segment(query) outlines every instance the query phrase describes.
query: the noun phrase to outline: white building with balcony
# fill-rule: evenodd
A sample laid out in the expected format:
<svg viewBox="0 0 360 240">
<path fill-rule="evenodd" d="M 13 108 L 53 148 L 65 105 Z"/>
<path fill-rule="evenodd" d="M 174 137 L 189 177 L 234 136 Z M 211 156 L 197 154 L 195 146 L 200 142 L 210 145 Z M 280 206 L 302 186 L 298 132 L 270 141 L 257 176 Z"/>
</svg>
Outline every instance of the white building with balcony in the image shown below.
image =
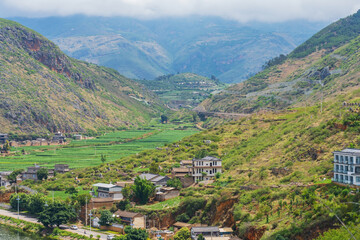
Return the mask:
<svg viewBox="0 0 360 240">
<path fill-rule="evenodd" d="M 209 156 L 207 156 L 201 159 L 195 159 L 195 157 L 192 161 L 193 163 L 192 172 L 193 170 L 192 175 L 194 177 L 194 181 L 206 181 L 212 179 L 217 173 L 221 173 L 222 171 L 222 160 L 218 158 Z"/>
<path fill-rule="evenodd" d="M 333 181 L 336 182 L 347 184 L 360 186 L 360 149 L 345 149 L 341 151 L 335 151 L 333 152 L 334 156 L 334 176 Z"/>
</svg>

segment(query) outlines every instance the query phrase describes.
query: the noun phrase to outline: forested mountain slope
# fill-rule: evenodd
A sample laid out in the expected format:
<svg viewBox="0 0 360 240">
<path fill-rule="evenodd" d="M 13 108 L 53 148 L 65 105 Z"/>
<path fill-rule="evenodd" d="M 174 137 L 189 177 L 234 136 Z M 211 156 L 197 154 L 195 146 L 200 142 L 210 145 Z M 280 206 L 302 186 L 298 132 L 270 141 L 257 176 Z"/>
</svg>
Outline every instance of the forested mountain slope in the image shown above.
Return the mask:
<svg viewBox="0 0 360 240">
<path fill-rule="evenodd" d="M 339 94 L 346 92 L 353 87 L 359 84 L 357 79 L 360 74 L 359 67 L 359 54 L 360 40 L 359 36 L 360 30 L 360 12 L 355 14 L 334 23 L 322 30 L 296 49 L 286 57 L 269 65 L 266 69 L 244 82 L 233 86 L 214 96 L 210 99 L 205 100 L 201 105 L 210 111 L 241 112 L 252 112 L 264 109 L 282 109 L 289 106 L 293 106 L 317 103 L 322 99 L 331 98 Z"/>
<path fill-rule="evenodd" d="M 56 45 L 37 33 L 12 21 L 0 19 L 0 126 L 1 132 L 52 132 L 56 131 L 71 132 L 79 132 L 109 127 L 111 128 L 131 126 L 144 122 L 157 112 L 160 106 L 155 95 L 148 91 L 141 85 L 120 75 L 115 70 L 76 60 L 64 55 Z"/>
</svg>

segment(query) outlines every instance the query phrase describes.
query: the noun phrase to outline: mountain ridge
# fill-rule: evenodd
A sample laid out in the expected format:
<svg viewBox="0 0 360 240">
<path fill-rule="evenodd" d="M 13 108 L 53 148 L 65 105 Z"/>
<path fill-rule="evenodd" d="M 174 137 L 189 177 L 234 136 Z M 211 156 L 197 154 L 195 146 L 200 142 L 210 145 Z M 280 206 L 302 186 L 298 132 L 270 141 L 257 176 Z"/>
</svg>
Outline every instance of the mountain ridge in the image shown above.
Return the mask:
<svg viewBox="0 0 360 240">
<path fill-rule="evenodd" d="M 12 21 L 0 19 L 0 85 L 2 90 L 0 94 L 0 119 L 2 131 L 29 132 L 47 132 L 62 131 L 67 132 L 71 131 L 80 132 L 102 128 L 114 128 L 131 126 L 143 122 L 159 111 L 161 107 L 155 95 L 148 91 L 141 85 L 122 76 L 114 70 L 80 61 L 67 57 L 56 45 L 34 31 Z M 136 96 L 136 100 L 129 96 Z"/>
<path fill-rule="evenodd" d="M 261 72 L 246 81 L 235 85 L 214 96 L 210 99 L 204 101 L 201 106 L 209 111 L 240 112 L 244 112 L 249 113 L 258 111 L 263 109 L 268 110 L 278 110 L 294 106 L 310 105 L 321 102 L 322 99 L 331 98 L 333 94 L 338 94 L 338 90 L 347 91 L 351 89 L 351 86 L 357 86 L 356 77 L 359 73 L 358 67 L 359 61 L 357 60 L 358 54 L 356 50 L 359 46 L 359 36 L 355 32 L 360 32 L 360 25 L 352 24 L 360 21 L 360 12 L 355 14 L 334 23 L 325 28 L 297 48 L 291 53 L 276 64 L 270 65 Z M 337 29 L 341 28 L 342 25 L 345 36 L 335 34 Z M 317 39 L 328 39 L 328 41 L 322 42 Z M 357 30 L 354 30 L 354 25 Z M 326 37 L 329 35 L 333 37 Z"/>
<path fill-rule="evenodd" d="M 140 79 L 153 79 L 159 76 L 179 72 L 191 72 L 208 77 L 214 75 L 223 82 L 237 82 L 245 79 L 259 71 L 264 62 L 281 53 L 288 53 L 321 27 L 324 23 L 314 23 L 292 22 L 280 24 L 267 24 L 255 23 L 241 24 L 235 21 L 206 17 L 170 18 L 145 21 L 128 18 L 115 17 L 111 18 L 99 17 L 88 17 L 76 15 L 71 17 L 61 18 L 28 19 L 24 18 L 14 18 L 22 23 L 42 33 L 54 41 L 68 54 L 79 59 L 114 68 L 129 77 Z M 298 27 L 302 28 L 304 32 L 295 31 Z"/>
</svg>

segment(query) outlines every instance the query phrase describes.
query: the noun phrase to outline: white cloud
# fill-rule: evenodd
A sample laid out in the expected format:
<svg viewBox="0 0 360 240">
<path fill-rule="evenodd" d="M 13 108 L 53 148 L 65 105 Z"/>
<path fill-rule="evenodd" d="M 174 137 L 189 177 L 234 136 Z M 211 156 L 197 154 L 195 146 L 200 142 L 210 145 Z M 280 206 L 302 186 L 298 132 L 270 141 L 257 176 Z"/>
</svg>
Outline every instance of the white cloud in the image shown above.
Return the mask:
<svg viewBox="0 0 360 240">
<path fill-rule="evenodd" d="M 81 14 L 97 16 L 126 16 L 140 18 L 152 18 L 172 16 L 200 15 L 217 16 L 237 20 L 243 22 L 255 20 L 269 22 L 290 20 L 297 19 L 304 19 L 318 21 L 325 21 L 334 20 L 348 15 L 357 11 L 360 7 L 359 0 L 0 0 L 0 13 L 3 17 L 16 16 L 63 16 L 77 14 Z"/>
</svg>

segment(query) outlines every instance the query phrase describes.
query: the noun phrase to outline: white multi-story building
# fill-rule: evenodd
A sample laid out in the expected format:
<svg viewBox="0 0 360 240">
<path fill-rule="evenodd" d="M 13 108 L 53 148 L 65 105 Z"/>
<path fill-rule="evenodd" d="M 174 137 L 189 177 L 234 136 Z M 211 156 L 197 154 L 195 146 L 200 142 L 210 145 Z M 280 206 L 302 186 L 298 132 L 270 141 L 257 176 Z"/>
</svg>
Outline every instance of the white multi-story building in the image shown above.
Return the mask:
<svg viewBox="0 0 360 240">
<path fill-rule="evenodd" d="M 334 177 L 332 180 L 335 182 L 343 183 L 345 184 L 356 185 L 360 186 L 360 149 L 345 149 L 341 151 L 335 151 L 333 152 L 334 156 Z"/>
<path fill-rule="evenodd" d="M 204 181 L 212 179 L 217 173 L 221 173 L 222 171 L 222 160 L 218 158 L 209 156 L 207 156 L 201 159 L 195 159 L 195 158 L 191 161 L 193 162 L 192 171 L 193 169 L 192 176 L 194 177 L 194 181 Z"/>
</svg>

